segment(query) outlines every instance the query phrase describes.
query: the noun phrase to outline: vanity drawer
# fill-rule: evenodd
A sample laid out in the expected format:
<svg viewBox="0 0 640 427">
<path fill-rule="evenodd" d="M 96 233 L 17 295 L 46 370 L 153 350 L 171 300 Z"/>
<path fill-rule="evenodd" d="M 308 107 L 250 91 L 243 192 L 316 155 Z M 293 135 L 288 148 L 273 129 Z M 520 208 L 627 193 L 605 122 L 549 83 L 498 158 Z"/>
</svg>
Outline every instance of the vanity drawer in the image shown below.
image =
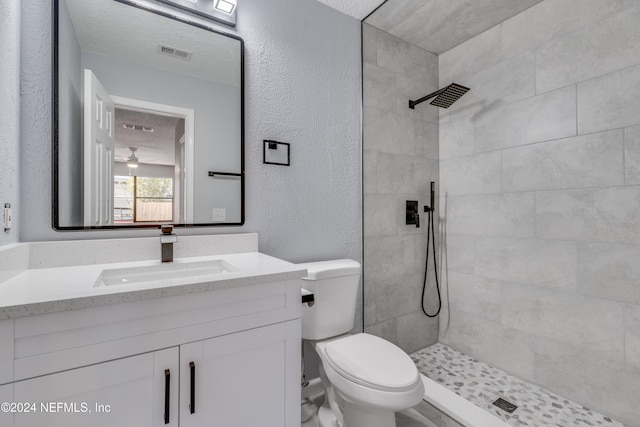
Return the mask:
<svg viewBox="0 0 640 427">
<path fill-rule="evenodd" d="M 299 283 L 298 280 L 264 284 L 112 305 L 14 319 L 15 331 L 13 354 L 15 359 L 15 380 L 19 380 L 160 349 L 284 321 L 291 316 L 287 306 L 291 306 L 293 289 L 297 289 L 296 295 L 299 301 Z"/>
</svg>

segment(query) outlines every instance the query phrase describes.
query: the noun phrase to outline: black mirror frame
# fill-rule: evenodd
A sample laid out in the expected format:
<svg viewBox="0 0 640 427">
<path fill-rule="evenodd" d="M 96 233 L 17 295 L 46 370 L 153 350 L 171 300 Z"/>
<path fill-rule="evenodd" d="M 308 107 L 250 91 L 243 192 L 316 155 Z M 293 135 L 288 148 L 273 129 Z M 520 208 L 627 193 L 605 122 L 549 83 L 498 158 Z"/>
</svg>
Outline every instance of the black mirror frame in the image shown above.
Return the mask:
<svg viewBox="0 0 640 427">
<path fill-rule="evenodd" d="M 51 123 L 52 133 L 51 167 L 52 173 L 52 210 L 51 214 L 52 222 L 52 228 L 56 231 L 124 230 L 131 229 L 159 228 L 161 223 L 126 225 L 88 226 L 60 226 L 59 221 L 58 203 L 59 189 L 58 175 L 59 141 L 59 108 L 58 104 L 59 58 L 58 44 L 59 38 L 59 2 L 65 0 L 52 0 L 52 79 L 51 84 L 52 92 L 52 119 Z M 242 226 L 245 222 L 245 127 L 245 116 L 244 99 L 245 95 L 244 74 L 244 40 L 239 36 L 214 29 L 196 22 L 190 21 L 178 16 L 158 10 L 152 10 L 140 6 L 129 0 L 112 0 L 136 8 L 203 29 L 207 31 L 240 41 L 240 86 L 241 108 L 240 132 L 241 170 L 240 174 L 241 184 L 241 217 L 239 222 L 178 224 L 173 224 L 174 227 L 221 227 Z"/>
</svg>

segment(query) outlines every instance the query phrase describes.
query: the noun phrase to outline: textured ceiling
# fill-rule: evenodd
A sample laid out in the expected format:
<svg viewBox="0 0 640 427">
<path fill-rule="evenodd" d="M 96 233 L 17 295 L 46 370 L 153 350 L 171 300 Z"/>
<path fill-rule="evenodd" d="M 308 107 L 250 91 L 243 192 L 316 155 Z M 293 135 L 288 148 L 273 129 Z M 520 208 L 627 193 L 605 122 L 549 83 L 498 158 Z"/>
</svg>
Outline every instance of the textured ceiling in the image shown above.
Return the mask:
<svg viewBox="0 0 640 427">
<path fill-rule="evenodd" d="M 108 56 L 143 64 L 160 69 L 236 86 L 240 85 L 240 50 L 238 41 L 224 36 L 113 1 L 95 0 L 66 0 L 76 36 L 81 48 Z M 156 53 L 159 44 L 193 53 L 190 61 Z"/>
<path fill-rule="evenodd" d="M 361 20 L 363 19 L 385 1 L 383 0 L 317 0 L 343 13 Z"/>
<path fill-rule="evenodd" d="M 114 151 L 115 161 L 125 161 L 132 154 L 128 147 L 138 148 L 136 155 L 141 163 L 167 165 L 173 166 L 175 162 L 175 145 L 178 122 L 183 119 L 142 112 L 119 109 L 117 108 L 115 112 L 114 124 L 116 141 Z M 122 124 L 134 125 L 139 129 L 126 129 Z M 146 132 L 140 129 L 142 126 L 153 129 L 153 132 Z"/>
<path fill-rule="evenodd" d="M 369 24 L 382 30 L 431 52 L 439 54 L 444 52 L 534 5 L 543 0 L 388 0 L 364 21 Z M 374 0 L 351 1 L 347 0 L 318 0 L 331 7 L 362 20 L 382 2 Z"/>
</svg>

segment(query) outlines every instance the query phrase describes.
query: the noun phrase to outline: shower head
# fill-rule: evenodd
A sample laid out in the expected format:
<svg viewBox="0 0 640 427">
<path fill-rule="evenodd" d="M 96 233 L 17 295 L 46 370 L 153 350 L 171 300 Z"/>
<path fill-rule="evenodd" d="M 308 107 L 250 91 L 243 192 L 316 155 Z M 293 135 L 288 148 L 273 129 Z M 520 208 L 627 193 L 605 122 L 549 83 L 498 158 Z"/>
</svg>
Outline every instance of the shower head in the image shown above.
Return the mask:
<svg viewBox="0 0 640 427">
<path fill-rule="evenodd" d="M 409 108 L 414 109 L 416 105 L 434 97 L 436 98 L 429 104 L 444 108 L 448 108 L 463 95 L 471 89 L 456 83 L 453 83 L 441 89 L 415 101 L 409 100 Z"/>
</svg>

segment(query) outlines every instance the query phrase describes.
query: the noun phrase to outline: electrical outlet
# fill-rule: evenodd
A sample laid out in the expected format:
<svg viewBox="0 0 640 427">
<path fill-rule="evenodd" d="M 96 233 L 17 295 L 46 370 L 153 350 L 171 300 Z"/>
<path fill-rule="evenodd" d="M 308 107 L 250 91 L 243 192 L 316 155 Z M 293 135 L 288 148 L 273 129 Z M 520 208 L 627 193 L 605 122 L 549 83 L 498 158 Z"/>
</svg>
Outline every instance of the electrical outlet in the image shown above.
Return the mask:
<svg viewBox="0 0 640 427">
<path fill-rule="evenodd" d="M 4 208 L 4 231 L 8 233 L 11 229 L 12 223 L 12 213 L 11 206 L 9 203 L 5 203 Z"/>
<path fill-rule="evenodd" d="M 226 221 L 226 209 L 224 208 L 213 208 L 212 211 L 212 221 L 215 222 L 222 222 Z"/>
</svg>

